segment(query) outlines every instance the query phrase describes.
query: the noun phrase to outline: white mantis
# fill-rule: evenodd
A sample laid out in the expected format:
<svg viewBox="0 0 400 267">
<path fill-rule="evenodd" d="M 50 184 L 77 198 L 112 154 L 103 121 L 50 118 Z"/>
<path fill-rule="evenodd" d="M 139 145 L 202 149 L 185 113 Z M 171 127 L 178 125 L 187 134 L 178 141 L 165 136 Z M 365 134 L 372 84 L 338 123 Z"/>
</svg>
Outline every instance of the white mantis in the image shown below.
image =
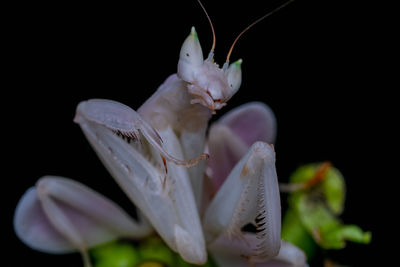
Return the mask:
<svg viewBox="0 0 400 267">
<path fill-rule="evenodd" d="M 228 114 L 211 128 L 207 142 L 206 133 L 209 119 L 215 111 L 221 109 L 241 86 L 241 60 L 220 67 L 213 61 L 213 49 L 205 61 L 196 31 L 193 27 L 181 48 L 177 74 L 171 75 L 145 103 L 136 111 L 123 104 L 111 100 L 95 99 L 81 102 L 78 106 L 74 120 L 80 127 L 101 160 L 117 182 L 141 212 L 140 221 L 135 221 L 109 200 L 76 182 L 61 177 L 45 177 L 40 179 L 35 188 L 29 189 L 18 204 L 14 221 L 15 230 L 20 239 L 32 248 L 51 253 L 60 253 L 78 250 L 82 253 L 86 266 L 91 266 L 87 251 L 92 246 L 120 237 L 129 237 L 139 239 L 151 232 L 150 224 L 169 246 L 188 262 L 201 265 L 207 261 L 207 250 L 212 253 L 221 266 L 244 266 L 248 263 L 280 261 L 301 266 L 305 264 L 304 254 L 295 247 L 280 240 L 280 199 L 275 164 L 275 153 L 272 145 L 275 125 L 272 113 L 263 103 L 250 103 Z M 210 156 L 208 166 L 210 179 L 219 180 L 215 189 L 203 184 L 207 166 L 205 150 L 207 145 Z M 240 230 L 248 223 L 256 225 L 257 233 L 245 233 Z M 253 122 L 256 133 L 243 127 L 249 119 Z"/>
</svg>

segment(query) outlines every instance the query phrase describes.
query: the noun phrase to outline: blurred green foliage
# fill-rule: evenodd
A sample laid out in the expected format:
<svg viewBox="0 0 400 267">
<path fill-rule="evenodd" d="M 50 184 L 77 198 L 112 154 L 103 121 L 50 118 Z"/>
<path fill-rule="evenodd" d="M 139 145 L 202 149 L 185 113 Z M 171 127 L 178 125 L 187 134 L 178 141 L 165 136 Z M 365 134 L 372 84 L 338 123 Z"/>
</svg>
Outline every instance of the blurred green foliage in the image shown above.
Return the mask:
<svg viewBox="0 0 400 267">
<path fill-rule="evenodd" d="M 186 262 L 176 253 L 169 248 L 158 236 L 152 236 L 145 239 L 138 243 L 119 241 L 112 242 L 96 247 L 89 251 L 94 260 L 94 266 L 97 267 L 193 267 L 199 265 L 193 265 Z M 217 267 L 210 258 L 209 261 L 203 266 L 208 267 Z"/>
<path fill-rule="evenodd" d="M 309 260 L 312 258 L 318 246 L 324 249 L 343 249 L 346 245 L 346 241 L 368 244 L 371 239 L 371 233 L 362 231 L 361 228 L 355 225 L 347 225 L 343 224 L 339 217 L 343 213 L 346 191 L 345 182 L 341 173 L 328 162 L 304 165 L 297 169 L 291 176 L 289 182 L 295 189 L 288 197 L 289 208 L 284 217 L 282 227 L 282 238 L 294 244 L 304 250 Z"/>
</svg>

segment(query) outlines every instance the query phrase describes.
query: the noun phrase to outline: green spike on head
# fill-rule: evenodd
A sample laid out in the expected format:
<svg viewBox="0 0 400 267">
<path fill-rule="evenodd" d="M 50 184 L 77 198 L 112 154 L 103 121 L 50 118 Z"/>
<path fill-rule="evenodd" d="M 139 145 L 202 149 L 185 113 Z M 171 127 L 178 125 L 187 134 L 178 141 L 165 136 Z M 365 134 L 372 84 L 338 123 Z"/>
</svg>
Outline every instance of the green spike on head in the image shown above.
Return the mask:
<svg viewBox="0 0 400 267">
<path fill-rule="evenodd" d="M 194 39 L 198 40 L 198 35 L 196 31 L 194 26 L 192 26 L 191 31 L 191 35 Z"/>
<path fill-rule="evenodd" d="M 243 61 L 244 60 L 240 59 L 232 63 L 233 65 L 234 66 L 240 69 L 241 67 L 241 65 Z"/>
</svg>

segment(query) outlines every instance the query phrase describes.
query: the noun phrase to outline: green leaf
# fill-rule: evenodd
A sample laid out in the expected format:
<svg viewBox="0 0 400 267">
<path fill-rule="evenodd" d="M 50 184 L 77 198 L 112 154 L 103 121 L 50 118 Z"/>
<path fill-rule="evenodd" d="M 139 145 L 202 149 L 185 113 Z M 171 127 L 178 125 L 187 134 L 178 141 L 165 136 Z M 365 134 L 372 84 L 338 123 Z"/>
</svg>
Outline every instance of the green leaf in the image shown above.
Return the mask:
<svg viewBox="0 0 400 267">
<path fill-rule="evenodd" d="M 307 191 L 299 191 L 291 195 L 289 201 L 290 206 L 294 209 L 296 215 L 304 228 L 313 238 L 317 244 L 326 249 L 340 249 L 344 247 L 346 241 L 350 241 L 362 243 L 369 243 L 371 236 L 370 232 L 365 233 L 358 227 L 354 225 L 343 225 L 342 223 L 323 200 L 316 198 L 316 199 Z"/>
<path fill-rule="evenodd" d="M 295 209 L 298 215 L 300 220 L 305 228 L 314 238 L 317 243 L 320 243 L 322 237 L 322 233 L 328 231 L 337 227 L 340 223 L 336 218 L 323 203 L 311 201 L 311 200 L 307 194 L 302 192 L 293 194 L 292 198 L 292 203 L 295 203 Z"/>
<path fill-rule="evenodd" d="M 345 185 L 344 178 L 338 169 L 331 167 L 327 171 L 323 180 L 321 183 L 322 188 L 326 201 L 327 206 L 331 209 L 334 214 L 339 215 L 343 212 L 344 207 L 345 195 Z"/>
<path fill-rule="evenodd" d="M 338 227 L 324 234 L 324 246 L 328 246 L 330 248 L 340 249 L 345 247 L 346 241 L 350 241 L 359 243 L 366 244 L 370 243 L 371 239 L 371 232 L 363 232 L 359 226 L 353 225 L 341 225 Z"/>
<path fill-rule="evenodd" d="M 318 163 L 308 164 L 300 167 L 292 174 L 290 178 L 290 182 L 296 184 L 303 184 L 305 185 L 313 179 L 321 168 L 328 167 L 323 173 L 323 175 L 319 182 L 313 185 L 314 188 L 305 188 L 309 190 L 318 189 L 322 190 L 323 195 L 326 201 L 327 206 L 337 215 L 339 215 L 343 212 L 345 197 L 345 185 L 344 178 L 338 169 L 331 166 L 330 163 L 325 162 L 323 163 Z"/>
<path fill-rule="evenodd" d="M 364 244 L 368 244 L 371 239 L 371 233 L 362 231 L 361 228 L 355 225 L 344 225 L 338 217 L 343 211 L 346 191 L 344 178 L 338 169 L 332 167 L 329 162 L 308 164 L 300 167 L 291 175 L 289 181 L 293 184 L 300 184 L 299 190 L 292 192 L 289 196 L 289 208 L 284 218 L 282 228 L 282 238 L 296 245 L 304 250 L 309 257 L 308 246 L 309 242 L 308 238 L 311 236 L 314 241 L 321 247 L 325 249 L 341 249 L 345 247 L 347 241 L 357 242 Z M 304 234 L 305 231 L 308 235 Z"/>
<path fill-rule="evenodd" d="M 316 164 L 308 164 L 300 167 L 294 172 L 292 174 L 290 177 L 289 182 L 292 183 L 303 183 L 311 179 L 314 175 L 316 171 Z"/>
<path fill-rule="evenodd" d="M 281 235 L 282 239 L 295 245 L 304 251 L 308 259 L 310 259 L 314 256 L 317 246 L 315 242 L 311 236 L 302 224 L 297 214 L 293 209 L 289 208 L 285 213 L 282 224 Z"/>
</svg>

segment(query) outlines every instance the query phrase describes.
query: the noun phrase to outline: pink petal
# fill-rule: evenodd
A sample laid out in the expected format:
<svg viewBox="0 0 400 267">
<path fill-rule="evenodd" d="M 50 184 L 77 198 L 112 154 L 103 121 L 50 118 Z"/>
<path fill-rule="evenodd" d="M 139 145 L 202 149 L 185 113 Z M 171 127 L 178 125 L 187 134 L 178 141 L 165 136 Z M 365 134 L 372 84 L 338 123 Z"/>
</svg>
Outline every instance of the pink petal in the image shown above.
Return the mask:
<svg viewBox="0 0 400 267">
<path fill-rule="evenodd" d="M 247 153 L 248 147 L 244 142 L 227 127 L 225 125 L 213 124 L 210 129 L 208 141 L 208 152 L 210 156 L 208 162 L 208 166 L 211 171 L 209 175 L 215 186 L 216 190 L 218 190 L 228 176 L 231 171 L 238 161 Z"/>
<path fill-rule="evenodd" d="M 227 113 L 216 122 L 211 125 L 208 140 L 208 148 L 210 157 L 208 163 L 209 171 L 209 175 L 213 181 L 217 190 L 218 190 L 232 169 L 253 143 L 257 141 L 263 141 L 269 143 L 274 143 L 276 132 L 276 127 L 275 116 L 268 106 L 259 102 L 251 102 L 238 107 Z"/>
<path fill-rule="evenodd" d="M 270 144 L 274 143 L 276 134 L 276 119 L 271 109 L 266 104 L 259 102 L 251 102 L 240 106 L 232 110 L 221 118 L 218 122 L 219 123 L 227 126 L 246 143 L 249 148 L 255 141 L 263 141 Z"/>
</svg>

